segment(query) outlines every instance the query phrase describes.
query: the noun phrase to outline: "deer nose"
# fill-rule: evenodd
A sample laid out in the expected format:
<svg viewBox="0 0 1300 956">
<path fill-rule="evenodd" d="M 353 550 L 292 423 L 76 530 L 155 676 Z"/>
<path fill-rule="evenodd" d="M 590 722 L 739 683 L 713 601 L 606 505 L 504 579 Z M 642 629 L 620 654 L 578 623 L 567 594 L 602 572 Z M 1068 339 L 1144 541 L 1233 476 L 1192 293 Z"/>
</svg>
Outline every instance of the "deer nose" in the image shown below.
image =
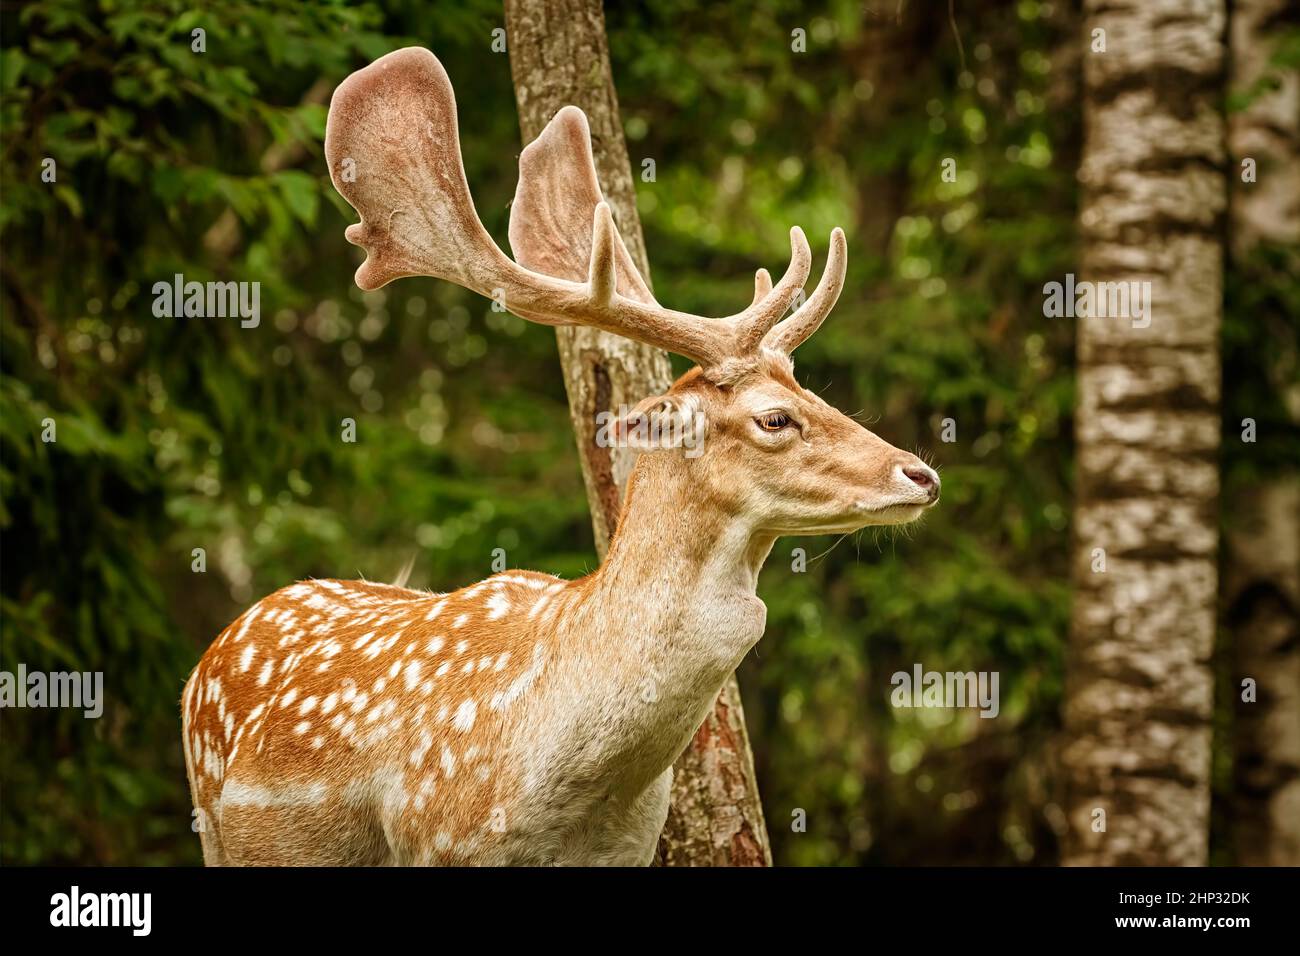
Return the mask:
<svg viewBox="0 0 1300 956">
<path fill-rule="evenodd" d="M 927 493 L 930 501 L 936 501 L 940 494 L 940 480 L 938 474 L 931 468 L 918 462 L 914 464 L 902 467 L 902 471 L 905 477 Z"/>
</svg>

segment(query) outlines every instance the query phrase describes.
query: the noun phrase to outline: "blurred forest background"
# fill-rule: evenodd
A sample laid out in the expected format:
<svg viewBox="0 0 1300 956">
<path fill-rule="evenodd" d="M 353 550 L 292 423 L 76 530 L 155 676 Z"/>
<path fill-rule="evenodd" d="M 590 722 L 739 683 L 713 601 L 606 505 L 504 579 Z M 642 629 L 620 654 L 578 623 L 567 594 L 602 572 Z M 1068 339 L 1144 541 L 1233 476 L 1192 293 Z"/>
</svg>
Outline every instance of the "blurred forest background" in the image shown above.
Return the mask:
<svg viewBox="0 0 1300 956">
<path fill-rule="evenodd" d="M 67 711 L 2 712 L 0 850 L 6 863 L 197 864 L 179 735 L 178 700 L 183 681 L 209 641 L 252 600 L 305 576 L 391 579 L 414 556 L 412 586 L 451 590 L 489 574 L 493 548 L 505 548 L 509 565 L 577 577 L 592 568 L 596 552 L 552 334 L 447 283 L 413 279 L 364 295 L 351 282 L 360 253 L 342 238 L 355 216 L 330 186 L 321 150 L 329 94 L 348 72 L 401 45 L 427 45 L 443 61 L 459 94 L 466 171 L 482 218 L 502 247 L 521 145 L 508 56 L 491 49 L 503 12 L 492 0 L 372 3 L 143 0 L 46 0 L 0 6 L 3 347 L 0 416 L 3 558 L 1 667 L 104 671 L 108 702 L 97 722 Z M 1083 11 L 1066 0 L 819 3 L 662 1 L 606 6 L 611 58 L 658 299 L 680 310 L 721 316 L 748 304 L 755 267 L 783 268 L 789 224 L 802 224 L 815 245 L 837 224 L 849 232 L 850 276 L 836 313 L 799 354 L 800 380 L 898 446 L 931 454 L 943 471 L 944 503 L 913 533 L 779 541 L 760 584 L 769 626 L 739 674 L 775 860 L 785 864 L 1057 864 L 1066 830 L 1058 770 L 1070 615 L 1074 470 L 1075 322 L 1043 317 L 1043 284 L 1080 270 Z M 1295 250 L 1264 241 L 1231 264 L 1224 287 L 1221 526 L 1232 534 L 1250 488 L 1299 462 Z M 1226 594 L 1213 662 L 1216 678 L 1210 862 L 1245 860 L 1232 819 L 1243 788 L 1232 621 Z M 1002 714 L 891 708 L 889 675 L 917 663 L 929 670 L 999 670 Z M 261 282 L 262 321 L 153 318 L 151 286 L 172 276 Z M 1270 24 L 1268 70 L 1296 69 L 1295 25 Z M 1224 96 L 1224 109 L 1241 112 L 1275 80 Z M 340 420 L 358 422 L 358 442 L 340 442 Z M 791 571 L 792 548 L 807 548 L 807 572 Z M 1240 441 L 1244 417 L 1258 421 L 1258 441 Z M 43 157 L 57 159 L 57 182 L 41 181 Z M 57 443 L 40 441 L 44 419 L 57 421 Z M 206 52 L 191 51 L 193 28 L 206 30 Z M 943 159 L 956 159 L 955 183 L 939 176 Z M 206 572 L 192 571 L 194 548 L 206 550 Z M 807 811 L 807 832 L 791 829 L 794 810 Z M 806 30 L 806 51 L 792 51 L 794 29 Z"/>
</svg>

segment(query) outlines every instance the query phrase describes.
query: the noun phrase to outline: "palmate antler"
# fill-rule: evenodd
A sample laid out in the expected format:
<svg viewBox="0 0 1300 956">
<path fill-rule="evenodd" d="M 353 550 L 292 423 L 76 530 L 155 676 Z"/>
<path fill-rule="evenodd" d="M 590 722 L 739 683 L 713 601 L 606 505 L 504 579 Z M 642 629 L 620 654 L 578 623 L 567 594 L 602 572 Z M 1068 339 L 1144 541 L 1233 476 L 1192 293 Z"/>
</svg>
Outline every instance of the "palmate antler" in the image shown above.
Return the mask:
<svg viewBox="0 0 1300 956">
<path fill-rule="evenodd" d="M 593 326 L 686 356 L 708 371 L 766 348 L 789 353 L 818 328 L 841 294 L 846 266 L 846 241 L 841 229 L 833 230 L 827 267 L 813 294 L 789 317 L 780 321 L 808 277 L 812 253 L 801 229 L 791 228 L 791 262 L 775 286 L 765 270 L 758 270 L 754 302 L 739 314 L 712 320 L 659 306 L 632 263 L 599 188 L 585 115 L 575 107 L 564 107 L 520 157 L 520 176 L 508 233 L 519 263 L 508 258 L 488 235 L 475 210 L 461 161 L 454 94 L 445 70 L 433 54 L 423 48 L 406 48 L 389 54 L 348 77 L 333 93 L 328 117 L 325 149 L 333 183 L 362 219 L 346 231 L 348 240 L 366 249 L 368 257 L 356 273 L 357 286 L 370 291 L 402 276 L 425 275 L 446 279 L 501 302 L 517 316 L 544 324 Z"/>
</svg>

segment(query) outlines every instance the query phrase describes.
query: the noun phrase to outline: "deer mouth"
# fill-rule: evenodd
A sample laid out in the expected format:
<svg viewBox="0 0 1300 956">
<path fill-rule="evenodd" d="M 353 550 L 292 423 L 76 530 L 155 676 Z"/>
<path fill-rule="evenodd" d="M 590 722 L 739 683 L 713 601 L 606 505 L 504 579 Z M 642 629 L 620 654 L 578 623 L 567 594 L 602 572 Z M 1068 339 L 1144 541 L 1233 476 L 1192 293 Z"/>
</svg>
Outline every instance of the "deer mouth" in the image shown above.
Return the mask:
<svg viewBox="0 0 1300 956">
<path fill-rule="evenodd" d="M 864 507 L 860 513 L 858 527 L 863 527 L 904 524 L 915 520 L 936 503 L 936 499 L 928 501 L 914 501 L 896 502 L 883 505 Z"/>
</svg>

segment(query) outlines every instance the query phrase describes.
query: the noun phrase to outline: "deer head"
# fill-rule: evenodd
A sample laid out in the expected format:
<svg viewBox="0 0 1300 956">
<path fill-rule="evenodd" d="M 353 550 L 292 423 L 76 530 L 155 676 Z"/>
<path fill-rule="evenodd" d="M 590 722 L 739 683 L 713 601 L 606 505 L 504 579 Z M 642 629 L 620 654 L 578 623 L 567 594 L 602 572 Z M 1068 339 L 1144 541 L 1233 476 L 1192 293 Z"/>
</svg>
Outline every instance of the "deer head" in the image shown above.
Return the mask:
<svg viewBox="0 0 1300 956">
<path fill-rule="evenodd" d="M 744 515 L 750 528 L 769 536 L 852 531 L 865 526 L 909 522 L 939 499 L 937 473 L 915 456 L 890 445 L 795 382 L 791 353 L 817 330 L 838 299 L 846 272 L 846 239 L 840 228 L 832 231 L 827 265 L 813 293 L 786 316 L 808 277 L 812 253 L 801 229 L 791 228 L 791 262 L 778 283 L 760 268 L 751 305 L 724 318 L 706 318 L 667 309 L 654 300 L 621 240 L 597 180 L 586 116 L 576 107 L 564 107 L 520 157 L 520 178 L 511 213 L 509 237 L 517 260 L 508 258 L 488 235 L 473 206 L 461 159 L 453 88 L 440 62 L 427 49 L 409 48 L 390 53 L 342 82 L 331 101 L 325 147 L 333 183 L 362 219 L 345 234 L 368 253 L 355 278 L 361 289 L 374 290 L 401 276 L 441 277 L 496 300 L 523 319 L 551 325 L 584 324 L 686 356 L 698 364 L 666 393 L 643 401 L 632 418 L 650 417 L 659 435 L 706 422 L 708 450 L 700 456 L 650 454 L 685 483 L 730 515 Z M 648 442 L 646 451 L 663 452 L 664 447 Z"/>
</svg>

